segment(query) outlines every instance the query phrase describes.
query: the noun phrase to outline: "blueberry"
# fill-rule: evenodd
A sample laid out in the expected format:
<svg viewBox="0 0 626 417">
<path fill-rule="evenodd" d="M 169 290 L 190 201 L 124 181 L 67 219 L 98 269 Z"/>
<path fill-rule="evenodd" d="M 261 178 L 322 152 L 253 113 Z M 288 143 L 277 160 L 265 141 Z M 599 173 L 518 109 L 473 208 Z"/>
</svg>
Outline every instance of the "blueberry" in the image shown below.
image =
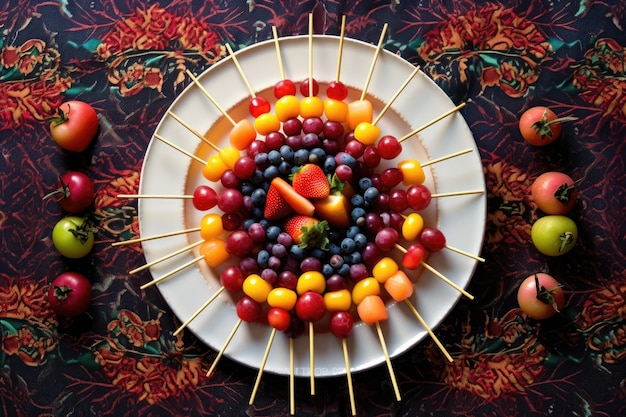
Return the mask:
<svg viewBox="0 0 626 417">
<path fill-rule="evenodd" d="M 355 251 L 356 247 L 356 245 L 355 241 L 351 238 L 346 237 L 342 240 L 341 245 L 341 249 L 343 254 L 349 254 Z"/>
<path fill-rule="evenodd" d="M 309 157 L 309 152 L 307 149 L 301 148 L 303 149 L 298 149 L 294 154 L 294 163 L 297 165 L 303 165 L 307 163 L 308 163 Z"/>
<path fill-rule="evenodd" d="M 256 165 L 258 169 L 263 169 L 269 165 L 268 154 L 264 152 L 260 152 L 254 156 L 254 160 Z"/>
<path fill-rule="evenodd" d="M 270 259 L 270 254 L 267 250 L 263 249 L 258 252 L 257 257 L 257 262 L 259 266 L 260 267 L 264 268 L 268 265 L 269 257 Z"/>
<path fill-rule="evenodd" d="M 345 277 L 346 276 L 348 276 L 350 272 L 350 265 L 349 265 L 346 263 L 344 263 L 337 271 L 338 274 Z"/>
<path fill-rule="evenodd" d="M 357 249 L 363 249 L 366 245 L 368 241 L 368 240 L 365 234 L 361 233 L 357 233 L 353 238 L 355 242 Z"/>
<path fill-rule="evenodd" d="M 328 251 L 331 256 L 335 254 L 339 254 L 341 250 L 340 246 L 337 244 L 333 242 L 332 241 L 329 245 L 329 249 Z"/>
<path fill-rule="evenodd" d="M 263 219 L 264 215 L 264 209 L 261 207 L 255 207 L 254 209 L 253 207 L 252 215 L 254 219 Z"/>
<path fill-rule="evenodd" d="M 363 191 L 367 190 L 368 188 L 372 187 L 373 184 L 371 179 L 367 177 L 363 177 L 359 179 L 359 188 Z"/>
<path fill-rule="evenodd" d="M 275 150 L 271 150 L 268 154 L 268 159 L 269 163 L 275 166 L 278 166 L 282 161 L 282 157 L 279 151 Z"/>
<path fill-rule="evenodd" d="M 351 167 L 351 168 L 355 168 L 356 166 L 356 159 L 351 155 L 345 152 L 342 152 L 339 157 L 340 161 L 343 165 L 347 165 Z"/>
<path fill-rule="evenodd" d="M 249 228 L 251 224 L 256 223 L 255 219 L 251 218 L 248 218 L 244 220 L 243 225 L 243 229 L 247 231 Z"/>
<path fill-rule="evenodd" d="M 322 269 L 322 271 L 321 271 L 325 278 L 328 278 L 335 273 L 334 269 L 330 264 L 326 263 L 327 264 L 323 264 Z"/>
<path fill-rule="evenodd" d="M 351 203 L 353 207 L 363 207 L 365 202 L 365 201 L 362 195 L 358 194 L 354 194 L 351 198 Z"/>
<path fill-rule="evenodd" d="M 294 154 L 294 150 L 288 145 L 282 145 L 279 151 L 283 159 L 288 162 L 292 162 L 293 160 Z"/>
<path fill-rule="evenodd" d="M 266 228 L 266 238 L 270 241 L 276 241 L 278 237 L 278 236 L 282 231 L 280 227 L 275 225 L 272 225 Z"/>
<path fill-rule="evenodd" d="M 351 216 L 352 220 L 356 222 L 359 218 L 365 218 L 363 217 L 367 214 L 366 213 L 364 209 L 360 207 L 355 207 L 351 212 Z"/>
<path fill-rule="evenodd" d="M 327 174 L 331 174 L 335 171 L 337 164 L 334 157 L 329 155 L 324 159 L 323 168 L 324 172 Z"/>
<path fill-rule="evenodd" d="M 319 164 L 320 161 L 324 161 L 326 157 L 326 152 L 321 148 L 317 147 L 310 150 L 309 158 L 309 162 L 317 164 Z"/>
<path fill-rule="evenodd" d="M 292 257 L 297 260 L 301 260 L 305 258 L 306 256 L 306 251 L 298 245 L 293 245 L 291 246 L 289 251 Z"/>
<path fill-rule="evenodd" d="M 379 193 L 378 189 L 372 186 L 366 189 L 363 194 L 363 197 L 367 202 L 372 203 L 378 198 L 379 194 Z"/>
<path fill-rule="evenodd" d="M 277 166 L 273 165 L 270 165 L 264 170 L 263 175 L 265 180 L 269 182 L 273 179 L 279 176 L 280 174 Z"/>
<path fill-rule="evenodd" d="M 344 257 L 345 262 L 348 263 L 352 265 L 360 263 L 362 260 L 362 256 L 360 252 L 356 251 L 354 251 Z"/>
<path fill-rule="evenodd" d="M 251 197 L 252 202 L 253 206 L 258 207 L 262 207 L 265 205 L 266 199 L 266 191 L 261 188 L 256 188 L 252 193 L 250 197 Z"/>
<path fill-rule="evenodd" d="M 283 161 L 279 164 L 278 169 L 279 173 L 284 176 L 285 176 L 291 173 L 292 167 L 290 163 L 286 161 Z"/>
<path fill-rule="evenodd" d="M 348 238 L 353 239 L 356 234 L 360 232 L 360 228 L 358 226 L 354 226 L 354 225 L 348 228 L 345 234 L 345 237 Z"/>
</svg>

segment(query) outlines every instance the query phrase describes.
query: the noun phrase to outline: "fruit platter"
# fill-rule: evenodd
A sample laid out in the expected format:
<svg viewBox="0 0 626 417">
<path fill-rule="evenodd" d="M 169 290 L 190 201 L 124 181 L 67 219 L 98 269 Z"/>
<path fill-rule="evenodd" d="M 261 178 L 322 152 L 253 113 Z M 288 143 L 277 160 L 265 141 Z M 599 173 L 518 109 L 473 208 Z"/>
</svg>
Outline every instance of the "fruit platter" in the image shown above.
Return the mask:
<svg viewBox="0 0 626 417">
<path fill-rule="evenodd" d="M 476 144 L 461 112 L 464 103 L 456 105 L 417 67 L 381 47 L 385 28 L 378 46 L 339 36 L 308 35 L 277 37 L 230 54 L 201 75 L 188 74 L 193 81 L 183 90 L 159 123 L 145 156 L 138 197 L 140 232 L 146 263 L 130 273 L 149 271 L 151 279 L 141 288 L 161 293 L 184 328 L 218 352 L 210 374 L 223 356 L 264 372 L 310 378 L 313 394 L 315 377 L 332 377 L 361 371 L 386 363 L 393 379 L 392 358 L 429 336 L 462 296 L 473 298 L 465 290 L 477 265 L 484 232 L 486 204 L 483 172 Z"/>
</svg>

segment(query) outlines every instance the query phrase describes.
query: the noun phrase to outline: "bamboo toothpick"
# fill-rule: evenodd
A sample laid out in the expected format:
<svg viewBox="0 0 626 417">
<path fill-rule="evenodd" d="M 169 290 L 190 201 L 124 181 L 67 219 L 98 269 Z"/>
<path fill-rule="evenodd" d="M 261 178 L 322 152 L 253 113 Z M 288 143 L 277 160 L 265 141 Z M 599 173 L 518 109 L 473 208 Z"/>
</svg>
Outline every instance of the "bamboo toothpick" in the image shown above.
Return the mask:
<svg viewBox="0 0 626 417">
<path fill-rule="evenodd" d="M 427 332 L 435 343 L 439 348 L 449 362 L 453 362 L 453 358 L 451 356 L 429 326 L 427 324 L 415 307 L 410 301 L 409 299 L 405 299 L 404 301 L 420 323 L 425 328 Z"/>
<path fill-rule="evenodd" d="M 481 257 L 470 253 L 455 247 L 446 244 L 445 247 L 447 249 L 465 256 L 471 258 L 480 262 L 485 262 L 485 259 Z"/>
<path fill-rule="evenodd" d="M 231 58 L 244 82 L 252 98 L 256 97 L 256 95 L 249 82 L 232 49 L 230 45 L 227 42 L 226 47 L 227 49 Z"/>
<path fill-rule="evenodd" d="M 212 96 L 204 87 L 199 81 L 191 72 L 192 71 L 187 70 L 186 73 L 192 80 L 198 88 L 213 105 L 234 127 L 238 123 L 226 112 Z"/>
<path fill-rule="evenodd" d="M 193 199 L 193 195 L 166 195 L 154 194 L 150 195 L 146 194 L 118 194 L 117 197 L 119 199 L 132 199 L 136 198 L 159 199 Z"/>
<path fill-rule="evenodd" d="M 196 242 L 189 245 L 173 252 L 160 258 L 150 262 L 142 266 L 129 271 L 129 274 L 132 275 L 142 271 L 151 267 L 159 263 L 170 259 L 175 256 L 191 250 L 192 249 L 200 245 L 205 242 L 202 240 L 197 242 Z"/>
<path fill-rule="evenodd" d="M 352 382 L 351 368 L 348 353 L 347 340 L 344 336 L 342 339 L 342 347 L 344 359 L 346 370 L 346 374 L 348 387 L 351 410 L 353 416 L 356 416 L 356 407 L 354 395 L 353 380 Z"/>
<path fill-rule="evenodd" d="M 421 164 L 421 167 L 427 166 L 440 162 L 459 156 L 468 153 L 473 152 L 473 148 L 468 148 L 463 150 L 462 150 L 442 157 L 433 159 L 428 161 Z"/>
<path fill-rule="evenodd" d="M 272 327 L 272 330 L 260 365 L 254 386 L 249 401 L 249 405 L 253 405 L 257 391 L 259 387 L 262 375 L 274 340 L 276 332 L 276 328 Z"/>
<path fill-rule="evenodd" d="M 388 27 L 388 23 L 385 23 L 382 30 L 372 63 L 371 64 L 361 96 L 359 100 L 364 100 L 371 80 L 375 66 L 382 48 L 383 43 L 386 32 Z"/>
<path fill-rule="evenodd" d="M 443 281 L 458 291 L 466 297 L 472 301 L 475 297 L 460 287 L 455 283 L 446 277 L 427 263 L 421 260 L 420 265 L 434 274 Z M 403 253 L 407 253 L 407 249 L 396 243 L 395 247 Z"/>
<path fill-rule="evenodd" d="M 372 125 L 376 125 L 391 106 L 396 99 L 420 70 L 420 66 L 416 66 L 414 70 L 392 97 L 386 104 L 377 117 L 373 120 Z"/>
<path fill-rule="evenodd" d="M 342 59 L 343 51 L 343 47 L 345 35 L 346 17 L 345 15 L 342 16 L 341 25 L 339 43 L 337 63 L 335 82 L 340 80 L 340 75 Z"/>
<path fill-rule="evenodd" d="M 455 196 L 466 195 L 479 194 L 483 194 L 485 190 L 478 189 L 476 190 L 471 190 L 459 191 L 451 192 L 439 193 L 431 194 L 431 198 L 437 198 Z"/>
<path fill-rule="evenodd" d="M 311 12 L 309 15 L 308 26 L 309 34 L 308 34 L 309 60 L 308 77 L 309 83 L 308 96 L 311 97 L 313 96 L 313 37 L 313 15 Z"/>
<path fill-rule="evenodd" d="M 168 115 L 173 118 L 193 134 L 199 139 L 205 143 L 218 152 L 222 152 L 221 148 L 217 147 L 215 144 L 210 141 L 203 135 L 171 111 L 168 111 Z"/>
<path fill-rule="evenodd" d="M 176 336 L 186 328 L 194 319 L 198 317 L 201 312 L 205 309 L 224 291 L 225 287 L 221 286 L 213 295 L 194 312 L 172 335 Z"/>
<path fill-rule="evenodd" d="M 206 375 L 207 377 L 211 375 L 216 367 L 218 363 L 235 334 L 238 329 L 243 321 L 242 319 L 238 319 L 236 323 L 224 344 L 218 353 Z"/>
<path fill-rule="evenodd" d="M 111 246 L 118 246 L 131 244 L 138 243 L 151 240 L 163 238 L 200 231 L 201 227 L 195 227 L 193 228 L 185 229 L 177 231 L 171 232 L 145 237 L 141 237 L 139 238 L 116 242 L 112 243 Z"/>
<path fill-rule="evenodd" d="M 377 320 L 376 324 L 376 328 L 380 343 L 384 353 L 385 359 L 388 369 L 392 383 L 397 401 L 401 401 L 401 397 L 396 378 L 386 344 L 380 323 Z"/>
<path fill-rule="evenodd" d="M 315 395 L 315 362 L 314 357 L 315 359 L 314 340 L 314 329 L 313 322 L 309 322 L 309 347 L 310 369 L 310 391 L 312 396 Z"/>
<path fill-rule="evenodd" d="M 203 254 L 183 264 L 171 271 L 162 276 L 156 278 L 141 286 L 140 287 L 141 290 L 144 290 L 165 280 L 170 278 L 174 275 L 183 270 L 204 259 Z"/>
<path fill-rule="evenodd" d="M 184 149 L 159 135 L 159 134 L 155 133 L 153 136 L 157 139 L 184 154 L 190 158 L 196 161 L 205 165 L 208 163 L 204 160 L 200 158 L 194 154 Z"/>
<path fill-rule="evenodd" d="M 295 415 L 295 377 L 294 354 L 294 340 L 291 336 L 289 339 L 289 367 L 290 371 L 289 380 L 290 415 Z"/>
<path fill-rule="evenodd" d="M 278 61 L 278 64 L 281 76 L 281 79 L 285 80 L 286 78 L 283 62 L 281 53 L 280 49 L 279 40 L 277 32 L 276 26 L 272 26 L 272 30 L 275 47 Z"/>
<path fill-rule="evenodd" d="M 427 123 L 406 135 L 398 140 L 399 144 L 400 143 L 409 138 L 447 117 L 451 115 L 464 107 L 465 107 L 466 103 L 464 102 L 451 109 Z"/>
</svg>

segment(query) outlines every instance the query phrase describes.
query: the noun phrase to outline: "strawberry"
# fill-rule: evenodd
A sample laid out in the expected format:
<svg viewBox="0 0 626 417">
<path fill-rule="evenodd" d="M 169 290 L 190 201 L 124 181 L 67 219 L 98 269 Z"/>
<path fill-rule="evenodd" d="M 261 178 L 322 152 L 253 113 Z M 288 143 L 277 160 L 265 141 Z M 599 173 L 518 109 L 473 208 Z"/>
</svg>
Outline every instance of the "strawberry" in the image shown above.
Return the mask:
<svg viewBox="0 0 626 417">
<path fill-rule="evenodd" d="M 275 220 L 283 218 L 294 212 L 293 210 L 282 195 L 279 190 L 274 184 L 271 183 L 266 195 L 266 202 L 264 212 L 264 218 L 268 220 Z"/>
<path fill-rule="evenodd" d="M 291 177 L 292 182 L 292 186 L 297 193 L 307 198 L 326 198 L 330 193 L 330 185 L 324 171 L 317 164 L 306 164 L 297 170 Z"/>
<path fill-rule="evenodd" d="M 317 248 L 325 250 L 327 249 L 329 242 L 328 236 L 329 226 L 327 221 L 321 221 L 313 217 L 304 215 L 294 215 L 287 220 L 284 225 L 283 230 L 291 236 L 294 242 L 303 248 Z"/>
</svg>

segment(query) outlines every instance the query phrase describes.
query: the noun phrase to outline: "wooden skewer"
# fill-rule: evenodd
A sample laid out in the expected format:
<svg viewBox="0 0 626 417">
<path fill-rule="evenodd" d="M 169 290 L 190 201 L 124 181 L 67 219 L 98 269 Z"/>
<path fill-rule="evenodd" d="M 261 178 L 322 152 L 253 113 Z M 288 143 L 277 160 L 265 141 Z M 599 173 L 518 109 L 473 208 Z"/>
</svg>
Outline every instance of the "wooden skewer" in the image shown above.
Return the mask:
<svg viewBox="0 0 626 417">
<path fill-rule="evenodd" d="M 378 123 L 385 113 L 391 106 L 396 99 L 420 70 L 420 66 L 416 66 L 414 70 L 411 74 L 405 81 L 402 85 L 395 93 L 392 97 L 387 103 L 372 123 L 372 125 L 376 125 Z"/>
<path fill-rule="evenodd" d="M 186 155 L 190 158 L 196 161 L 205 165 L 208 163 L 204 160 L 200 158 L 194 154 L 185 150 L 172 142 L 155 133 L 153 136 L 171 147 Z"/>
<path fill-rule="evenodd" d="M 294 340 L 291 336 L 289 339 L 289 366 L 290 370 L 289 383 L 290 412 L 290 415 L 295 415 L 295 380 L 294 357 Z"/>
<path fill-rule="evenodd" d="M 178 122 L 197 137 L 199 139 L 208 145 L 216 151 L 221 152 L 222 150 L 210 141 L 199 132 L 179 117 L 172 112 L 168 110 L 168 115 L 175 119 Z"/>
<path fill-rule="evenodd" d="M 188 76 L 189 76 L 199 89 L 209 100 L 228 121 L 235 127 L 237 123 L 234 120 L 219 104 L 204 87 L 194 75 L 188 70 L 186 72 Z"/>
<path fill-rule="evenodd" d="M 465 256 L 471 258 L 480 262 L 485 262 L 485 259 L 479 256 L 477 256 L 465 251 L 451 246 L 446 244 L 445 247 L 446 248 L 450 250 Z"/>
<path fill-rule="evenodd" d="M 439 278 L 462 294 L 469 299 L 472 300 L 474 299 L 474 296 L 469 293 L 450 280 L 434 268 L 421 260 L 420 265 L 434 274 Z M 408 251 L 405 248 L 398 244 L 396 244 L 395 247 L 402 252 L 405 253 Z"/>
<path fill-rule="evenodd" d="M 277 56 L 279 68 L 281 76 L 281 79 L 286 79 L 286 77 L 284 67 L 280 50 L 279 40 L 276 27 L 272 25 L 272 30 L 274 41 Z"/>
<path fill-rule="evenodd" d="M 380 53 L 384 39 L 384 37 L 388 27 L 388 23 L 385 23 L 382 30 L 373 60 L 370 67 L 363 90 L 361 95 L 360 100 L 364 100 L 373 74 L 374 68 Z"/>
<path fill-rule="evenodd" d="M 125 241 L 115 242 L 110 246 L 118 246 L 132 244 L 146 241 L 151 240 L 163 238 L 184 234 L 200 231 L 201 227 L 196 227 L 194 228 L 186 229 L 178 231 L 165 233 L 151 236 L 132 239 Z"/>
<path fill-rule="evenodd" d="M 190 316 L 172 335 L 176 336 L 182 331 L 205 309 L 223 292 L 225 288 L 222 285 L 217 291 Z"/>
<path fill-rule="evenodd" d="M 309 53 L 308 59 L 309 57 L 309 73 L 308 77 L 309 81 L 309 87 L 308 96 L 311 97 L 313 96 L 313 55 L 312 50 L 313 46 L 313 15 L 311 12 L 309 15 L 308 27 L 309 31 L 308 39 Z"/>
<path fill-rule="evenodd" d="M 406 135 L 398 140 L 399 144 L 400 143 L 409 138 L 415 135 L 421 131 L 427 128 L 445 118 L 461 109 L 467 104 L 463 102 L 457 106 L 449 110 L 443 114 L 434 119 L 415 130 Z"/>
<path fill-rule="evenodd" d="M 389 371 L 397 401 L 401 401 L 401 397 L 396 378 L 386 344 L 380 323 L 381 322 L 376 322 L 376 328 L 377 332 L 385 358 L 386 363 Z"/>
<path fill-rule="evenodd" d="M 227 49 L 231 58 L 244 82 L 249 91 L 250 95 L 253 99 L 256 95 L 249 82 L 232 49 L 230 45 L 227 42 L 226 47 Z"/>
<path fill-rule="evenodd" d="M 314 340 L 314 329 L 313 322 L 309 322 L 309 347 L 310 369 L 310 384 L 311 396 L 315 396 L 315 364 L 314 357 L 315 359 Z"/>
<path fill-rule="evenodd" d="M 242 319 L 238 319 L 234 327 L 225 342 L 215 359 L 214 359 L 213 363 L 210 368 L 206 375 L 207 377 L 211 375 L 225 351 L 235 334 L 239 327 L 243 321 Z"/>
<path fill-rule="evenodd" d="M 449 362 L 453 362 L 453 359 L 449 353 L 437 337 L 432 330 L 427 324 L 415 307 L 410 301 L 409 299 L 404 299 L 405 302 L 418 320 L 425 329 L 430 336 Z"/>
<path fill-rule="evenodd" d="M 193 195 L 161 195 L 155 194 L 151 195 L 143 194 L 118 194 L 117 197 L 119 199 L 130 199 L 137 198 L 160 199 L 193 199 Z"/>
<path fill-rule="evenodd" d="M 342 60 L 343 48 L 345 33 L 346 20 L 346 16 L 344 15 L 343 14 L 341 24 L 339 44 L 337 64 L 336 75 L 335 80 L 338 81 L 340 80 L 340 72 Z"/>
<path fill-rule="evenodd" d="M 132 275 L 142 271 L 151 267 L 159 263 L 169 259 L 177 255 L 181 254 L 190 250 L 197 246 L 198 246 L 205 242 L 202 240 L 197 242 L 196 242 L 173 252 L 158 259 L 148 263 L 142 266 L 129 271 L 129 274 Z"/>
<path fill-rule="evenodd" d="M 176 268 L 173 270 L 158 278 L 156 278 L 149 282 L 140 286 L 140 290 L 144 290 L 165 280 L 171 277 L 186 268 L 204 259 L 204 255 L 201 255 Z"/>
<path fill-rule="evenodd" d="M 421 167 L 428 166 L 439 162 L 459 156 L 470 152 L 474 152 L 472 148 L 467 148 L 467 149 L 456 152 L 445 156 L 428 161 L 421 164 Z"/>
<path fill-rule="evenodd" d="M 346 374 L 348 386 L 349 396 L 351 408 L 352 415 L 356 417 L 356 407 L 354 395 L 354 391 L 352 378 L 351 374 L 350 363 L 348 353 L 347 341 L 346 338 L 342 338 L 342 347 L 344 359 L 346 370 Z"/>
<path fill-rule="evenodd" d="M 249 402 L 249 406 L 253 405 L 254 401 L 261 379 L 273 342 L 276 332 L 276 328 L 273 327 L 268 341 L 256 379 Z"/>
<path fill-rule="evenodd" d="M 431 194 L 431 198 L 437 198 L 454 196 L 465 195 L 480 194 L 484 193 L 484 190 L 483 190 L 477 189 L 479 190 L 471 190 L 461 191 L 451 192 L 441 193 Z"/>
</svg>

